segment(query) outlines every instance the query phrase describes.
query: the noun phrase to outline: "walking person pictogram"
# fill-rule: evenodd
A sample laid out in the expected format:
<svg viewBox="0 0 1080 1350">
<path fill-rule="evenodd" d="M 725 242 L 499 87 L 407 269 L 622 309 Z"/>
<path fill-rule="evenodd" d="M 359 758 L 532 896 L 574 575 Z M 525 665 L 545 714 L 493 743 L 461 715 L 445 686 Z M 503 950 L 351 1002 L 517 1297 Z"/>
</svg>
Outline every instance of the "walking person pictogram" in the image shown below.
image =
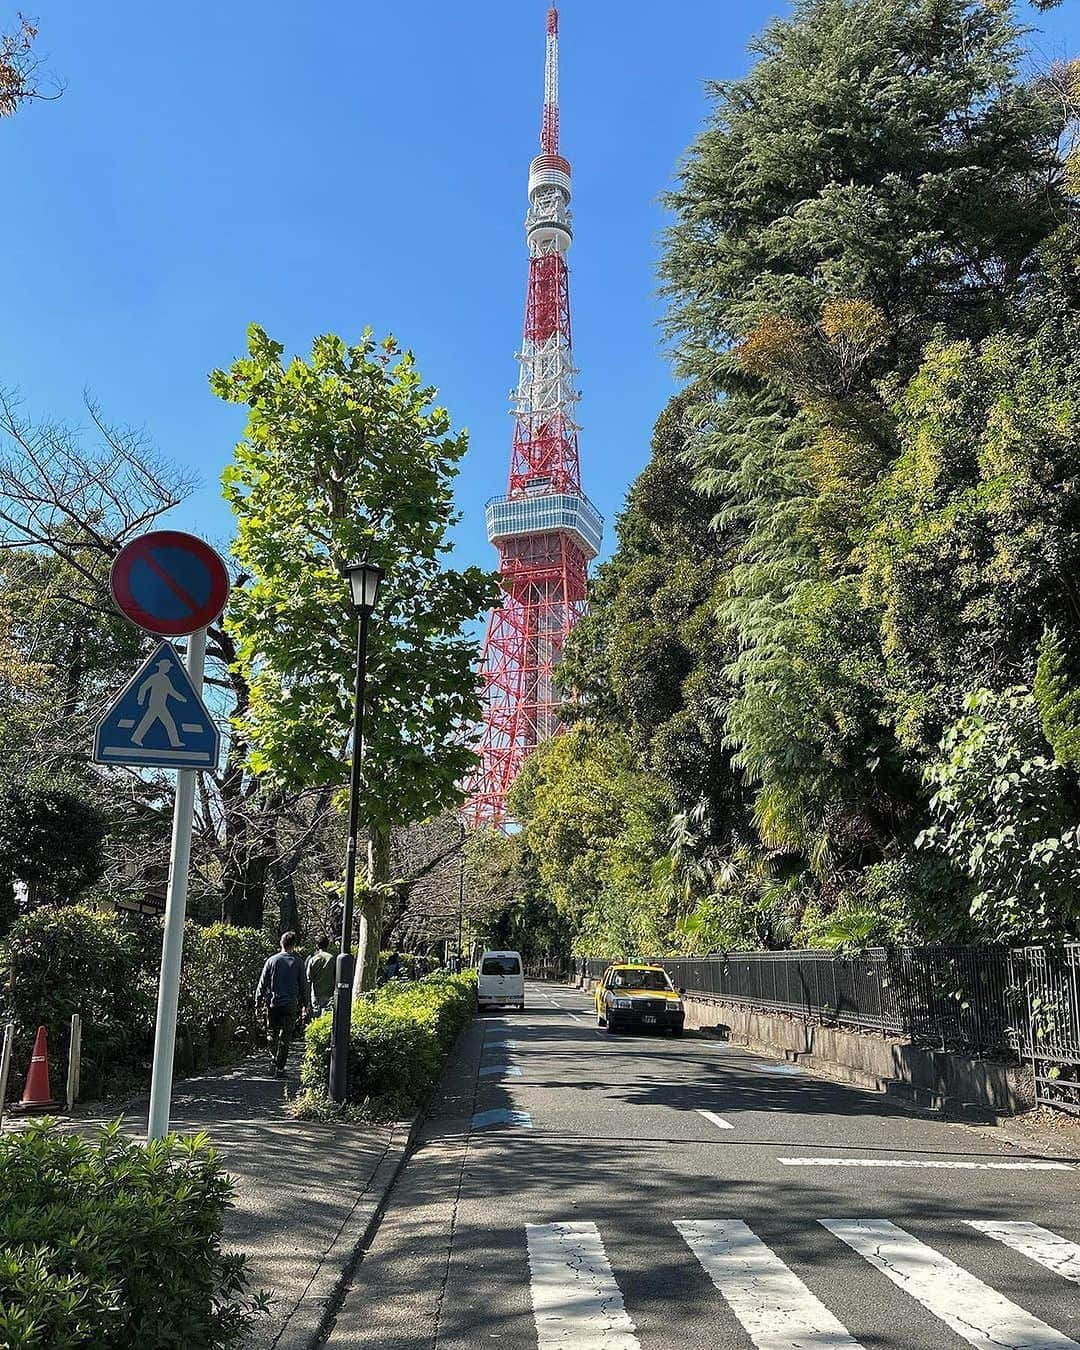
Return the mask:
<svg viewBox="0 0 1080 1350">
<path fill-rule="evenodd" d="M 187 697 L 175 689 L 167 672 L 173 667 L 169 660 L 160 660 L 156 667 L 157 673 L 147 678 L 139 688 L 137 698 L 140 708 L 146 703 L 146 712 L 132 736 L 133 745 L 142 746 L 145 734 L 158 720 L 164 726 L 171 748 L 180 748 L 183 744 L 178 734 L 175 721 L 168 707 L 168 701 L 171 697 L 181 703 L 187 703 Z"/>
</svg>

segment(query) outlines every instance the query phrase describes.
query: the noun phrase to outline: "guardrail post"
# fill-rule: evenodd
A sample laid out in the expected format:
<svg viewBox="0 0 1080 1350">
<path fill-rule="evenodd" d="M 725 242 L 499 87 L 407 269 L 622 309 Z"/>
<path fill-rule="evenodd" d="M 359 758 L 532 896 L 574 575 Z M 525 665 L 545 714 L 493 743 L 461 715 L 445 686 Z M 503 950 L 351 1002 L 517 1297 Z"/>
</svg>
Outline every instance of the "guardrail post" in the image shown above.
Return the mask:
<svg viewBox="0 0 1080 1350">
<path fill-rule="evenodd" d="M 72 1015 L 71 1021 L 67 1083 L 67 1113 L 71 1114 L 75 1102 L 78 1098 L 80 1086 L 81 1068 L 81 1017 L 77 1013 Z"/>
</svg>

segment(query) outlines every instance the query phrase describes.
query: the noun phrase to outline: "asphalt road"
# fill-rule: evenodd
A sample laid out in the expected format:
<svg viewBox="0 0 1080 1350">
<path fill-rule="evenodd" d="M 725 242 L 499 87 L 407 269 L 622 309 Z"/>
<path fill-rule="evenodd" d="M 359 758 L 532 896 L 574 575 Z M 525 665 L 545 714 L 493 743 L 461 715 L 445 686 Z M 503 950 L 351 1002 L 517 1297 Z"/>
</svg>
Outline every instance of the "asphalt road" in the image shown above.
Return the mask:
<svg viewBox="0 0 1080 1350">
<path fill-rule="evenodd" d="M 526 1012 L 482 1015 L 460 1041 L 417 1149 L 391 1195 L 385 1216 L 345 1298 L 328 1345 L 335 1350 L 713 1350 L 801 1350 L 805 1347 L 1056 1350 L 1080 1345 L 1080 1161 L 1023 1152 L 994 1128 L 946 1122 L 689 1032 L 682 1040 L 597 1030 L 589 996 L 559 986 L 533 984 Z"/>
</svg>

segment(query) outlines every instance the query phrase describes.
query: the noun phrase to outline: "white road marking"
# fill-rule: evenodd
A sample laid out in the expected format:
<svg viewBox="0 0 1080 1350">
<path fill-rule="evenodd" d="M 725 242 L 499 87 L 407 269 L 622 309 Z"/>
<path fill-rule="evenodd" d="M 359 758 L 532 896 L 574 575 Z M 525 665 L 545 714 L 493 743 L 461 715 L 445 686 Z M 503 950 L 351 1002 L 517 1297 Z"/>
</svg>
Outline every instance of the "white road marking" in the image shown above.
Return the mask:
<svg viewBox="0 0 1080 1350">
<path fill-rule="evenodd" d="M 802 1075 L 804 1070 L 794 1065 L 771 1062 L 756 1062 L 746 1067 L 755 1071 L 780 1075 Z"/>
<path fill-rule="evenodd" d="M 777 1161 L 787 1166 L 894 1168 L 953 1170 L 994 1170 L 1015 1171 L 1074 1170 L 1072 1164 L 1044 1161 L 997 1161 L 905 1159 L 854 1158 L 800 1157 L 780 1157 Z"/>
<path fill-rule="evenodd" d="M 482 1067 L 479 1071 L 479 1077 L 506 1076 L 521 1076 L 522 1071 L 520 1067 L 503 1064 Z"/>
<path fill-rule="evenodd" d="M 802 1350 L 810 1346 L 859 1350 L 859 1343 L 791 1270 L 740 1220 L 678 1221 L 675 1226 L 759 1350 Z"/>
<path fill-rule="evenodd" d="M 528 1128 L 532 1128 L 532 1118 L 530 1113 L 506 1108 L 499 1108 L 476 1113 L 472 1116 L 471 1127 L 478 1130 L 503 1125 L 508 1125 Z"/>
<path fill-rule="evenodd" d="M 818 1221 L 977 1350 L 1080 1350 L 1078 1344 L 1019 1307 L 941 1254 L 885 1219 L 822 1220 Z"/>
<path fill-rule="evenodd" d="M 526 1225 L 534 1314 L 539 1341 L 538 1350 L 640 1350 L 633 1323 L 628 1315 L 595 1224 L 586 1222 Z"/>
<path fill-rule="evenodd" d="M 718 1128 L 724 1130 L 731 1130 L 735 1127 L 728 1121 L 712 1111 L 701 1109 L 696 1112 L 712 1123 Z"/>
<path fill-rule="evenodd" d="M 966 1220 L 967 1225 L 1004 1244 L 1062 1277 L 1080 1285 L 1080 1244 L 1069 1241 L 1048 1230 L 1029 1222 Z"/>
</svg>

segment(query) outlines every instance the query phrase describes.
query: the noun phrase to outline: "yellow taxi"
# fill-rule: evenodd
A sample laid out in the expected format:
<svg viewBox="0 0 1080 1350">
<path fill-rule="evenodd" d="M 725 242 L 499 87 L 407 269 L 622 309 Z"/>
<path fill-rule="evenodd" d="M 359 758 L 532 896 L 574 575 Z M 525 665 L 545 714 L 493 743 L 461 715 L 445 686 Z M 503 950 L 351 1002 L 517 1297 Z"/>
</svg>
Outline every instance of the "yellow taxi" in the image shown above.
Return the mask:
<svg viewBox="0 0 1080 1350">
<path fill-rule="evenodd" d="M 653 964 L 627 962 L 610 965 L 595 990 L 595 1002 L 598 1026 L 605 1026 L 609 1032 L 640 1027 L 646 1029 L 665 1030 L 674 1035 L 681 1035 L 684 1029 L 685 1013 L 680 990 L 676 990 L 663 967 Z"/>
</svg>

